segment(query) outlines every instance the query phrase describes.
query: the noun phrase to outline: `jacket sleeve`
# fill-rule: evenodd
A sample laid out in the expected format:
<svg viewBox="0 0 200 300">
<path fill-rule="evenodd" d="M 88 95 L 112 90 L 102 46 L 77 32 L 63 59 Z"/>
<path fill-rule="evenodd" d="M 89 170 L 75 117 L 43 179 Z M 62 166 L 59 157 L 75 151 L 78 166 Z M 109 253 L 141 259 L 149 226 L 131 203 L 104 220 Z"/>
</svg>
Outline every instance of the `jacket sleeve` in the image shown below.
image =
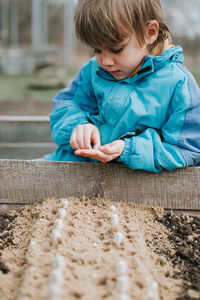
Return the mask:
<svg viewBox="0 0 200 300">
<path fill-rule="evenodd" d="M 154 172 L 159 172 L 164 169 L 171 170 L 188 166 L 197 165 L 200 160 L 200 91 L 192 75 L 185 69 L 183 70 L 188 73 L 177 85 L 170 103 L 168 111 L 168 117 L 160 130 L 149 128 L 143 131 L 140 135 L 126 138 L 124 136 L 125 146 L 121 155 L 117 160 L 123 163 L 133 169 L 141 169 Z"/>
<path fill-rule="evenodd" d="M 52 138 L 57 145 L 63 149 L 67 151 L 74 151 L 70 145 L 70 138 L 73 130 L 79 125 L 90 123 L 89 119 L 87 117 L 88 113 L 95 113 L 97 110 L 97 104 L 92 87 L 91 80 L 91 64 L 90 62 L 80 70 L 75 78 L 72 82 L 68 87 L 57 94 L 53 101 L 53 110 L 50 116 L 50 126 L 51 134 Z"/>
</svg>

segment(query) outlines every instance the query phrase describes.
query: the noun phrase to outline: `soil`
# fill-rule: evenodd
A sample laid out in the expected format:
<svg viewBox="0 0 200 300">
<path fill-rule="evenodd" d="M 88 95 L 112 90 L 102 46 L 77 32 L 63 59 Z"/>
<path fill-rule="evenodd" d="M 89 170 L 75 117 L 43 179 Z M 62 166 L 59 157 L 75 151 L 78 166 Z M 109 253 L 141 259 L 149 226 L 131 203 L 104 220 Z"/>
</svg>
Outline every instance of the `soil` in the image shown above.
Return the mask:
<svg viewBox="0 0 200 300">
<path fill-rule="evenodd" d="M 46 199 L 43 203 L 25 207 L 18 211 L 0 213 L 0 300 L 12 300 L 16 299 L 25 300 L 51 299 L 62 300 L 66 299 L 73 300 L 81 299 L 86 300 L 106 299 L 167 300 L 189 300 L 200 299 L 200 247 L 199 243 L 200 233 L 200 218 L 181 215 L 164 214 L 162 209 L 134 205 L 133 203 L 112 203 L 108 200 L 98 198 L 93 200 L 84 197 L 80 198 L 68 198 L 68 206 L 64 209 L 66 216 L 59 215 L 59 209 L 63 209 L 62 199 Z M 60 230 L 61 236 L 55 240 L 53 233 L 56 218 L 62 220 L 64 225 Z M 63 269 L 59 277 L 54 268 L 58 261 L 58 254 L 63 259 L 62 263 Z M 121 243 L 116 244 L 116 232 L 124 234 Z M 124 262 L 120 270 L 119 265 L 120 261 Z M 60 288 L 56 287 L 56 282 L 59 282 Z M 116 221 L 117 214 L 119 222 Z"/>
<path fill-rule="evenodd" d="M 14 225 L 14 221 L 17 216 L 17 214 L 15 215 L 9 215 L 0 213 L 0 246 L 0 250 L 1 250 L 6 247 L 8 247 L 11 243 L 12 245 L 12 240 L 13 238 L 11 229 L 12 229 Z"/>
<path fill-rule="evenodd" d="M 174 256 L 169 255 L 170 259 L 174 265 L 180 267 L 180 271 L 173 275 L 177 278 L 181 278 L 183 281 L 182 291 L 180 296 L 176 300 L 183 300 L 200 299 L 199 292 L 200 294 L 200 245 L 199 241 L 200 237 L 200 218 L 196 217 L 192 217 L 185 215 L 175 215 L 167 214 L 160 219 L 156 219 L 167 227 L 170 231 L 169 239 L 173 245 L 176 251 Z"/>
</svg>

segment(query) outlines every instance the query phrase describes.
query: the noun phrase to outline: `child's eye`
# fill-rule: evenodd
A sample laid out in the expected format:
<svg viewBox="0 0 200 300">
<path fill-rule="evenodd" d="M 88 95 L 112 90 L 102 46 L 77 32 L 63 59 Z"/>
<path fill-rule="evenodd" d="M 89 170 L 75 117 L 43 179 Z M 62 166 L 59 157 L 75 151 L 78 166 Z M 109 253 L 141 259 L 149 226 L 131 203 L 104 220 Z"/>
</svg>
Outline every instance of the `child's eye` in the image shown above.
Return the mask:
<svg viewBox="0 0 200 300">
<path fill-rule="evenodd" d="M 118 53 L 122 51 L 123 50 L 123 46 L 122 48 L 116 49 L 112 49 L 113 54 L 114 53 Z"/>
</svg>

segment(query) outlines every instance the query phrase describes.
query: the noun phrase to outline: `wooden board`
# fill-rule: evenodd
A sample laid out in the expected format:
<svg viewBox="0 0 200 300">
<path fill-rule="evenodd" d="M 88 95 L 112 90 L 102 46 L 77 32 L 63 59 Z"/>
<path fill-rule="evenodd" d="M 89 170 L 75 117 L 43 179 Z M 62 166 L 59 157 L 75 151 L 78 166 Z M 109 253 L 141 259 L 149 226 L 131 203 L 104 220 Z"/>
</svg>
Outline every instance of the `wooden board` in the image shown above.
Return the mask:
<svg viewBox="0 0 200 300">
<path fill-rule="evenodd" d="M 0 143 L 38 143 L 43 142 L 47 143 L 52 142 L 50 134 L 49 116 L 0 116 Z"/>
<path fill-rule="evenodd" d="M 137 204 L 143 204 L 153 206 L 161 206 L 167 209 L 175 209 L 195 211 L 200 210 L 200 167 L 194 167 L 176 170 L 172 172 L 164 171 L 158 174 L 141 171 L 134 171 L 120 164 L 108 163 L 109 164 L 96 163 L 50 162 L 15 160 L 0 160 L 0 204 L 31 204 L 35 202 L 39 202 L 48 197 L 67 197 L 69 196 L 80 197 L 84 195 L 93 198 L 99 195 L 114 201 L 132 201 Z"/>
<path fill-rule="evenodd" d="M 32 159 L 41 157 L 47 153 L 51 153 L 55 151 L 56 147 L 51 138 L 50 133 L 49 116 L 0 116 L 0 159 Z"/>
<path fill-rule="evenodd" d="M 0 143 L 0 159 L 27 159 L 29 160 L 43 157 L 43 156 L 48 153 L 52 153 L 56 150 L 57 146 L 53 143 Z"/>
</svg>

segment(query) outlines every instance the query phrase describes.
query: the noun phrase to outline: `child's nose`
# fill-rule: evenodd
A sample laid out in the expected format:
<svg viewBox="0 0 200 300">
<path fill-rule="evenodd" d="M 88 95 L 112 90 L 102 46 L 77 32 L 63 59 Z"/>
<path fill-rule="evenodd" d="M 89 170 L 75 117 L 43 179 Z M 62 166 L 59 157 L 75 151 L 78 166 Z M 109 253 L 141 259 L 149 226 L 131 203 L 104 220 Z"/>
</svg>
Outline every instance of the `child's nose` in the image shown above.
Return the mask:
<svg viewBox="0 0 200 300">
<path fill-rule="evenodd" d="M 107 54 L 102 54 L 101 60 L 102 66 L 106 67 L 114 65 L 114 61 L 111 55 Z"/>
</svg>

